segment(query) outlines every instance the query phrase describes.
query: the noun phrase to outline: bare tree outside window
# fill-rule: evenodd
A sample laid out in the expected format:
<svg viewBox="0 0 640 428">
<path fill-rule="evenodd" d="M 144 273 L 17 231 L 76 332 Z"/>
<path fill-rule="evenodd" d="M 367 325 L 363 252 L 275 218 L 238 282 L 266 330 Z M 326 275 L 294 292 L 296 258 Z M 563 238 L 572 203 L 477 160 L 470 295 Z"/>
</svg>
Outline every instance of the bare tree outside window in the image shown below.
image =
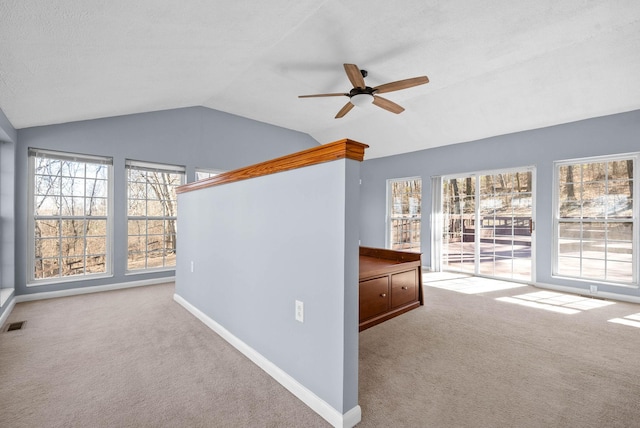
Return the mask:
<svg viewBox="0 0 640 428">
<path fill-rule="evenodd" d="M 456 265 L 459 269 L 473 271 L 474 267 L 475 244 L 474 237 L 474 224 L 476 204 L 475 198 L 476 180 L 475 175 L 465 177 L 459 177 L 443 180 L 442 186 L 443 220 L 443 262 L 444 266 Z M 485 185 L 492 186 L 488 181 Z M 486 179 L 491 180 L 492 176 Z"/>
<path fill-rule="evenodd" d="M 447 269 L 458 270 L 495 277 L 523 280 L 529 280 L 531 276 L 531 247 L 532 219 L 532 171 L 526 168 L 473 174 L 445 178 L 442 182 L 442 263 Z"/>
<path fill-rule="evenodd" d="M 389 207 L 390 211 L 389 216 L 389 232 L 390 248 L 396 250 L 404 250 L 420 252 L 421 248 L 420 240 L 421 222 L 421 197 L 422 191 L 420 178 L 389 180 Z"/>
<path fill-rule="evenodd" d="M 165 170 L 160 166 L 155 165 L 151 167 L 139 162 L 130 161 L 127 165 L 128 177 L 128 258 L 127 268 L 129 271 L 147 269 L 174 267 L 176 262 L 176 232 L 177 208 L 176 187 L 184 183 L 184 170 L 179 167 L 167 166 Z"/>
<path fill-rule="evenodd" d="M 33 187 L 30 195 L 33 205 L 33 280 L 41 280 L 95 274 L 104 274 L 110 271 L 108 251 L 108 241 L 109 183 L 111 160 L 98 158 L 44 152 L 30 150 L 30 162 L 33 179 Z"/>
<path fill-rule="evenodd" d="M 559 163 L 557 167 L 557 206 L 556 215 L 557 245 L 556 264 L 554 274 L 562 276 L 582 278 L 624 284 L 633 284 L 638 281 L 634 276 L 634 263 L 637 259 L 633 236 L 637 225 L 634 219 L 634 163 L 637 157 L 578 163 Z"/>
</svg>

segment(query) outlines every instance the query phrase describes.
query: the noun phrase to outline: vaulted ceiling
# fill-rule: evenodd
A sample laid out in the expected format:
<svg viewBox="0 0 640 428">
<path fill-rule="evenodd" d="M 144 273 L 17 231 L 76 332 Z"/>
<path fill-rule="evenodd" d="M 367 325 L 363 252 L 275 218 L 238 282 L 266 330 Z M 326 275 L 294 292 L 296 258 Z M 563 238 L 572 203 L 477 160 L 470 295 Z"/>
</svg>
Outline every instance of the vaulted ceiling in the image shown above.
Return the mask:
<svg viewBox="0 0 640 428">
<path fill-rule="evenodd" d="M 190 0 L 62 0 L 56 1 L 0 0 L 0 108 L 15 127 L 19 128 L 190 106 L 204 106 L 310 134 L 321 144 L 346 137 L 369 144 L 368 159 L 632 110 L 640 108 L 640 0 L 481 0 L 406 0 L 394 2 L 383 0 L 236 0 L 232 1 Z M 337 97 L 298 99 L 301 94 L 347 92 L 351 87 L 342 63 L 353 63 L 368 71 L 368 86 L 427 74 L 431 83 L 383 95 L 406 108 L 399 116 L 374 106 L 356 107 L 343 118 L 333 119 L 349 98 Z"/>
</svg>

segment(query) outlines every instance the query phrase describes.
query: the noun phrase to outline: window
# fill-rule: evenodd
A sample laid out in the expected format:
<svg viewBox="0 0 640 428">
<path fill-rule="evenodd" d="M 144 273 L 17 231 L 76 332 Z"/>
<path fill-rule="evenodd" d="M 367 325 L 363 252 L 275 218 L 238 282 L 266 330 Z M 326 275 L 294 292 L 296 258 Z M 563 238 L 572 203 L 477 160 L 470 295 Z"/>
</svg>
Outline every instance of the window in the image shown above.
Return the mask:
<svg viewBox="0 0 640 428">
<path fill-rule="evenodd" d="M 108 158 L 60 153 L 29 149 L 29 174 L 31 182 L 29 188 L 30 217 L 29 221 L 30 241 L 30 267 L 29 282 L 60 280 L 85 277 L 89 275 L 111 274 L 111 191 L 112 160 Z"/>
<path fill-rule="evenodd" d="M 224 171 L 212 170 L 196 168 L 195 173 L 195 177 L 196 181 L 201 180 L 215 176 L 223 172 Z"/>
<path fill-rule="evenodd" d="M 184 183 L 185 167 L 154 164 L 150 163 L 127 160 L 126 165 L 128 180 L 128 254 L 127 271 L 134 271 L 156 269 L 171 268 L 175 266 L 176 256 L 176 222 L 177 208 L 176 187 Z"/>
<path fill-rule="evenodd" d="M 555 221 L 556 237 L 554 275 L 577 278 L 623 285 L 636 285 L 638 281 L 637 276 L 637 228 L 638 208 L 633 196 L 638 191 L 637 176 L 637 155 L 591 159 L 580 161 L 557 162 L 555 170 L 556 196 Z"/>
<path fill-rule="evenodd" d="M 405 179 L 396 179 L 388 181 L 388 231 L 387 246 L 392 249 L 397 250 L 404 250 L 420 252 L 421 212 L 421 178 L 407 178 Z"/>
</svg>

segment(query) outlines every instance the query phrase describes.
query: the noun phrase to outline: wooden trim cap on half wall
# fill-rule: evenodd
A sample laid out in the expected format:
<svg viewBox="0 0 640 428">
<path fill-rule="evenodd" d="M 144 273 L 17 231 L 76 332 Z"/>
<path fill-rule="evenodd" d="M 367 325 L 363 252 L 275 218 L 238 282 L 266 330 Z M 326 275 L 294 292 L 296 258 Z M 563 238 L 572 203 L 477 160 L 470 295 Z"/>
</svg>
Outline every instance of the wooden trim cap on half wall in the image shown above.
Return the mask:
<svg viewBox="0 0 640 428">
<path fill-rule="evenodd" d="M 190 183 L 177 187 L 176 192 L 182 193 L 214 186 L 276 173 L 336 160 L 345 158 L 362 162 L 364 158 L 364 152 L 368 145 L 347 139 L 343 139 L 271 160 L 219 174 L 209 178 Z"/>
</svg>

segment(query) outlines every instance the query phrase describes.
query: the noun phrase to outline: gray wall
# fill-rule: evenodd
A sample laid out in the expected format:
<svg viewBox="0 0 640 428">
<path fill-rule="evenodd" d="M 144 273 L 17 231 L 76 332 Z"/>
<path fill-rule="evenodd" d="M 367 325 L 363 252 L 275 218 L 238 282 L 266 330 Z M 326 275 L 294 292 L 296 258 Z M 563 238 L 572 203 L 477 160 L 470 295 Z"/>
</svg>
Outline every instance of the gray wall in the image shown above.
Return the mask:
<svg viewBox="0 0 640 428">
<path fill-rule="evenodd" d="M 188 108 L 116 117 L 48 126 L 20 129 L 17 133 L 18 142 L 16 158 L 16 256 L 16 295 L 158 278 L 173 276 L 175 271 L 125 275 L 127 257 L 126 184 L 125 159 L 130 159 L 187 166 L 188 181 L 193 181 L 195 167 L 230 170 L 319 145 L 309 135 L 201 107 Z M 27 169 L 28 151 L 29 147 L 112 157 L 114 161 L 114 277 L 26 287 L 27 269 Z"/>
<path fill-rule="evenodd" d="M 343 159 L 308 167 L 186 193 L 179 195 L 178 231 L 178 261 L 176 271 L 176 293 L 296 380 L 342 414 L 357 406 L 358 364 L 358 222 L 359 162 Z M 297 322 L 294 317 L 295 300 L 304 301 L 304 323 Z"/>
<path fill-rule="evenodd" d="M 421 176 L 423 183 L 422 208 L 423 218 L 421 234 L 422 238 L 423 264 L 428 265 L 431 255 L 429 244 L 431 233 L 429 216 L 432 211 L 430 180 L 433 176 L 534 165 L 537 171 L 536 190 L 536 279 L 537 283 L 589 289 L 590 281 L 567 280 L 552 277 L 553 231 L 552 223 L 553 161 L 560 160 L 640 151 L 640 110 L 625 113 L 522 132 L 384 158 L 373 159 L 364 162 L 361 169 L 362 182 L 360 216 L 360 230 L 362 245 L 384 247 L 385 238 L 386 179 Z M 640 289 L 599 285 L 599 291 L 640 296 Z"/>
<path fill-rule="evenodd" d="M 14 186 L 16 166 L 15 159 L 17 133 L 1 110 L 0 111 L 0 216 L 1 220 L 0 225 L 0 288 L 14 288 L 15 258 L 14 254 L 15 248 L 15 215 L 14 208 L 15 186 Z M 8 301 L 3 307 L 0 307 L 0 316 L 2 315 L 7 306 Z"/>
<path fill-rule="evenodd" d="M 0 108 L 0 141 L 11 142 L 15 143 L 17 140 L 17 131 L 15 130 L 2 110 Z"/>
</svg>

